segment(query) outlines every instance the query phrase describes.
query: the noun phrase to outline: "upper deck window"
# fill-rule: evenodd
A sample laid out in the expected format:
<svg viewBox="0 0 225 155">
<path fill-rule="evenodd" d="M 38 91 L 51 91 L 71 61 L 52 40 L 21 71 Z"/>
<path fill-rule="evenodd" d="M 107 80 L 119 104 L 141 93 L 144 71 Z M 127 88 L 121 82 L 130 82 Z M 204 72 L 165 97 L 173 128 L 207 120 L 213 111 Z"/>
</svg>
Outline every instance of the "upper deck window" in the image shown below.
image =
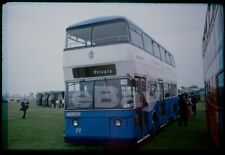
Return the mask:
<svg viewBox="0 0 225 155">
<path fill-rule="evenodd" d="M 116 22 L 112 23 L 106 24 L 94 26 L 93 29 L 93 33 L 92 44 L 95 45 L 109 43 L 125 41 L 128 41 L 129 37 L 128 28 L 126 23 L 124 22 Z"/>
<path fill-rule="evenodd" d="M 142 32 L 137 28 L 131 24 L 129 25 L 130 29 L 130 32 L 131 42 L 137 46 L 143 48 L 143 47 Z"/>
<path fill-rule="evenodd" d="M 92 28 L 90 27 L 85 27 L 87 28 L 82 28 L 69 30 L 67 31 L 66 48 L 83 47 L 92 45 L 91 44 L 91 34 Z"/>
<path fill-rule="evenodd" d="M 160 49 L 161 54 L 160 52 L 162 61 L 166 62 L 166 53 L 165 48 L 164 50 L 161 46 Z"/>
<path fill-rule="evenodd" d="M 174 58 L 172 55 L 170 55 L 172 66 L 175 67 L 175 63 Z"/>
<path fill-rule="evenodd" d="M 154 55 L 158 58 L 160 58 L 160 53 L 158 44 L 155 42 L 153 43 Z"/>
<path fill-rule="evenodd" d="M 168 64 L 171 64 L 170 54 L 167 52 L 166 53 L 166 60 Z"/>
<path fill-rule="evenodd" d="M 86 47 L 91 46 L 103 44 L 118 42 L 129 41 L 129 36 L 128 25 L 123 21 L 116 21 L 118 22 L 113 21 L 115 22 L 98 24 L 88 26 L 80 27 L 75 27 L 71 29 L 67 30 L 66 44 L 66 48 Z"/>
<path fill-rule="evenodd" d="M 149 53 L 153 54 L 153 46 L 152 48 L 153 44 L 152 46 L 152 41 L 149 37 L 144 34 L 143 37 L 144 45 L 145 51 L 146 49 Z"/>
</svg>

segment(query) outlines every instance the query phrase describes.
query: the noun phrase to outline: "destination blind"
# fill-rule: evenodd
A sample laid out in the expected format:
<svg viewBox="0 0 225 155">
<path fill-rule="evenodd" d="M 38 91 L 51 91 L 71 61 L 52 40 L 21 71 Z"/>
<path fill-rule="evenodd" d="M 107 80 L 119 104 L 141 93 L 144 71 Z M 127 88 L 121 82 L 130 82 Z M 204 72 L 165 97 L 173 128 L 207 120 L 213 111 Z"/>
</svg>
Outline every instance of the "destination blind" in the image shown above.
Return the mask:
<svg viewBox="0 0 225 155">
<path fill-rule="evenodd" d="M 72 69 L 73 75 L 74 78 L 78 78 L 91 77 L 96 77 L 103 76 L 116 75 L 116 69 L 115 64 L 111 64 L 107 65 L 95 66 L 88 67 L 74 68 Z"/>
</svg>

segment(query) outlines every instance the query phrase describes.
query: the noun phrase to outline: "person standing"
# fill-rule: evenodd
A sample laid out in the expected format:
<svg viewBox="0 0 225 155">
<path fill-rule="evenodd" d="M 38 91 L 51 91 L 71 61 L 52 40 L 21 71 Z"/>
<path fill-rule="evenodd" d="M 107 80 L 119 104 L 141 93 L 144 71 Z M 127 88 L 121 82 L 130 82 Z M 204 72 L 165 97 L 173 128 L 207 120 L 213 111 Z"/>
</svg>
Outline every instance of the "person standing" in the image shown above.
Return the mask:
<svg viewBox="0 0 225 155">
<path fill-rule="evenodd" d="M 29 102 L 26 100 L 21 102 L 21 107 L 20 111 L 23 111 L 23 116 L 22 117 L 24 120 L 26 116 L 26 112 L 29 107 Z"/>
<path fill-rule="evenodd" d="M 192 108 L 193 116 L 196 117 L 196 108 L 197 100 L 195 95 L 193 94 L 195 93 L 191 93 L 192 103 Z"/>
<path fill-rule="evenodd" d="M 192 98 L 191 94 L 188 94 L 187 97 L 187 104 L 188 118 L 189 118 L 193 115 L 192 106 L 193 105 L 192 102 Z"/>
<path fill-rule="evenodd" d="M 179 99 L 179 104 L 180 118 L 178 124 L 178 126 L 182 126 L 180 125 L 184 124 L 184 126 L 187 126 L 188 116 L 188 108 L 187 101 L 188 103 L 187 99 L 187 95 L 188 94 L 185 93 L 181 94 L 181 95 Z"/>
</svg>

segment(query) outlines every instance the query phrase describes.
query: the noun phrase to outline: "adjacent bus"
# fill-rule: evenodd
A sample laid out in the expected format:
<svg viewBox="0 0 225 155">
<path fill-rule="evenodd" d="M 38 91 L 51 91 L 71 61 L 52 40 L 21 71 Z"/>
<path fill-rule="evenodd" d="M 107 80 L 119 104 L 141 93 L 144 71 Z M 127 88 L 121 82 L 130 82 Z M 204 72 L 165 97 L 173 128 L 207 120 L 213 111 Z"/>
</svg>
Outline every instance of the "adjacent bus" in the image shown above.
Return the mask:
<svg viewBox="0 0 225 155">
<path fill-rule="evenodd" d="M 146 33 L 141 28 L 125 17 L 119 16 L 109 16 L 105 17 L 100 17 L 87 20 L 72 25 L 66 28 L 66 43 L 63 55 L 63 64 L 65 83 L 65 106 L 64 113 L 65 121 L 64 140 L 69 143 L 86 144 L 135 143 L 139 143 L 166 124 L 170 121 L 176 119 L 177 109 L 177 81 L 174 58 L 172 54 Z"/>
<path fill-rule="evenodd" d="M 224 43 L 224 13 L 223 6 L 218 4 L 209 4 L 207 10 L 203 38 L 202 50 L 203 66 L 204 75 L 205 93 L 206 112 L 207 118 L 207 122 L 210 133 L 214 144 L 216 148 L 222 149 L 222 146 L 224 146 Z"/>
<path fill-rule="evenodd" d="M 46 92 L 38 92 L 36 95 L 36 104 L 39 105 L 53 107 L 64 107 L 64 96 L 65 92 L 63 91 L 50 91 Z"/>
<path fill-rule="evenodd" d="M 43 94 L 39 92 L 36 94 L 36 104 L 38 105 L 42 105 L 42 100 Z"/>
</svg>

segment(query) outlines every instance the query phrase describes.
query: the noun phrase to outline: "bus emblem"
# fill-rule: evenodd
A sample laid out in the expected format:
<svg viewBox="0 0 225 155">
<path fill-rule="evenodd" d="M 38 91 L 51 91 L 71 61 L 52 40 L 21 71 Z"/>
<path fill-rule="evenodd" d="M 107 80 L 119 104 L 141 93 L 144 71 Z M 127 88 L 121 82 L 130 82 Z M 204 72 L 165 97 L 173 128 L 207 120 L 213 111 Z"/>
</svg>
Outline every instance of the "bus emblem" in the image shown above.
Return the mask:
<svg viewBox="0 0 225 155">
<path fill-rule="evenodd" d="M 91 50 L 88 54 L 90 59 L 93 59 L 94 58 L 94 54 Z"/>
</svg>

